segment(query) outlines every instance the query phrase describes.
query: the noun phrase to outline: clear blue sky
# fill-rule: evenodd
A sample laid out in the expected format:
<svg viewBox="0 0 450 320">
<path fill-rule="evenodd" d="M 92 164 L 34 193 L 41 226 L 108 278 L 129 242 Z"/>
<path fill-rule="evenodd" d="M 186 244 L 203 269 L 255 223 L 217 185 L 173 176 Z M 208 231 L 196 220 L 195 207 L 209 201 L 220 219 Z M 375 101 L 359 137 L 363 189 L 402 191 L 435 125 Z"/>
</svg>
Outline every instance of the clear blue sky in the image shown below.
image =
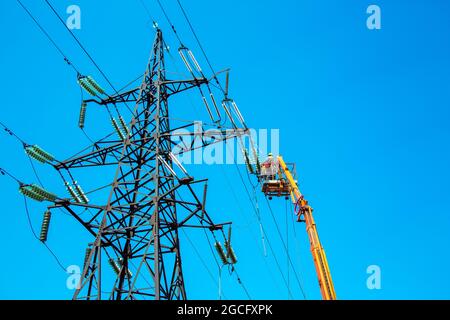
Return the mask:
<svg viewBox="0 0 450 320">
<path fill-rule="evenodd" d="M 232 92 L 252 128 L 280 128 L 282 153 L 287 160 L 297 164 L 301 187 L 314 208 L 321 237 L 329 259 L 338 297 L 344 299 L 450 299 L 450 287 L 448 246 L 450 242 L 449 164 L 450 70 L 450 3 L 442 0 L 356 1 L 309 0 L 271 1 L 214 1 L 198 0 L 183 2 L 216 69 L 232 67 Z M 41 145 L 60 158 L 65 158 L 88 143 L 77 127 L 80 97 L 74 74 L 14 0 L 0 1 L 0 88 L 2 96 L 0 119 L 27 141 Z M 144 71 L 154 35 L 148 17 L 138 0 L 114 1 L 54 1 L 62 15 L 69 4 L 79 4 L 82 10 L 82 29 L 75 32 L 118 88 Z M 0 298 L 67 299 L 73 295 L 64 285 L 67 276 L 29 230 L 21 198 L 14 183 L 0 176 L 1 221 Z M 287 292 L 271 254 L 263 259 L 258 226 L 234 167 L 190 166 L 197 178 L 210 177 L 209 211 L 217 221 L 231 220 L 235 221 L 234 242 L 239 259 L 238 270 L 253 299 L 287 299 Z M 90 237 L 71 217 L 54 214 L 48 243 L 65 265 L 80 264 Z M 23 0 L 57 41 L 70 58 L 84 73 L 93 75 L 108 87 L 42 1 Z M 289 246 L 308 299 L 320 297 L 303 225 L 295 224 L 296 240 L 289 215 Z M 183 245 L 185 275 L 190 298 L 217 299 L 217 289 L 188 243 Z M 7 135 L 0 134 L 1 166 L 28 182 L 34 182 L 32 171 L 20 145 Z M 263 219 L 286 278 L 287 262 L 278 235 L 264 201 L 260 196 Z M 187 45 L 201 56 L 174 0 L 165 0 L 165 6 Z M 382 30 L 371 31 L 366 28 L 366 8 L 374 2 L 382 9 Z M 371 291 L 366 288 L 366 267 L 379 264 L 382 271 L 382 290 Z M 154 0 L 144 0 L 165 32 L 168 42 L 176 49 L 176 42 Z M 246 298 L 233 276 L 224 276 L 224 293 L 227 298 Z M 217 273 L 204 238 L 193 234 L 192 238 L 216 277 Z M 284 237 L 286 220 L 285 201 L 274 200 L 272 204 Z M 38 166 L 48 188 L 61 189 L 60 180 L 47 168 Z M 32 204 L 32 224 L 39 230 L 44 206 Z M 290 269 L 290 283 L 296 299 L 303 299 Z M 103 130 L 102 126 L 93 121 L 87 131 Z"/>
</svg>

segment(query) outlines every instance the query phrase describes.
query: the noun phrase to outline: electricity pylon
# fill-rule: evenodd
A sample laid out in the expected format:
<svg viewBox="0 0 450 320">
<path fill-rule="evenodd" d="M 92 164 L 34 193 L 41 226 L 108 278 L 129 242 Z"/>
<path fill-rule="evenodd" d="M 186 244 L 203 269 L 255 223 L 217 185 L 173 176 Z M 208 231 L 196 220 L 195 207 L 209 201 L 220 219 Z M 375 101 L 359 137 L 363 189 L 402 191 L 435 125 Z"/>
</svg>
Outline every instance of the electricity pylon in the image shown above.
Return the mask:
<svg viewBox="0 0 450 320">
<path fill-rule="evenodd" d="M 111 136 L 92 145 L 88 151 L 54 165 L 63 179 L 72 199 L 57 199 L 48 209 L 60 208 L 67 211 L 93 235 L 95 240 L 87 249 L 79 287 L 74 294 L 74 299 L 149 299 L 164 300 L 187 299 L 180 247 L 179 228 L 205 228 L 213 232 L 218 231 L 224 236 L 223 227 L 228 224 L 214 224 L 205 209 L 206 180 L 197 181 L 189 175 L 177 158 L 178 155 L 247 134 L 248 129 L 223 130 L 213 137 L 206 137 L 199 132 L 178 133 L 180 128 L 172 128 L 169 113 L 169 99 L 178 93 L 208 85 L 210 81 L 204 76 L 196 77 L 186 80 L 170 80 L 166 78 L 165 55 L 166 48 L 161 30 L 157 29 L 149 63 L 142 84 L 139 88 L 98 100 L 94 99 L 85 102 L 94 102 L 106 108 L 135 103 L 130 122 L 126 123 L 120 115 L 120 121 L 111 119 L 119 137 L 116 141 Z M 91 167 L 116 165 L 115 175 L 105 202 L 93 204 L 72 176 L 73 170 Z M 114 272 L 112 289 L 106 285 L 104 264 L 109 264 Z M 182 148 L 174 148 L 178 141 L 188 137 L 191 142 Z M 204 187 L 201 198 L 195 192 L 199 185 Z M 194 128 L 196 124 L 191 123 L 181 128 L 185 129 Z M 87 218 L 85 212 L 90 212 L 91 216 Z M 81 109 L 85 113 L 85 103 Z"/>
</svg>

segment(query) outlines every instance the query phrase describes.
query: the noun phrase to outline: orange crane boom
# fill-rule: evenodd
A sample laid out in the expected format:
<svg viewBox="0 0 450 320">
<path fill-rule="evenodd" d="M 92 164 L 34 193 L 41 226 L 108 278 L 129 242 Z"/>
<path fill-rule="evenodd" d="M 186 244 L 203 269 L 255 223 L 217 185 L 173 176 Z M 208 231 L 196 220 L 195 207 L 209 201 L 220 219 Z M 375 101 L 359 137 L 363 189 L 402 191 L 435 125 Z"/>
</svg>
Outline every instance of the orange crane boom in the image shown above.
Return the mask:
<svg viewBox="0 0 450 320">
<path fill-rule="evenodd" d="M 313 209 L 309 206 L 308 202 L 301 193 L 297 183 L 288 167 L 280 155 L 275 163 L 270 154 L 269 164 L 277 168 L 277 172 L 272 171 L 265 176 L 265 181 L 263 185 L 263 192 L 270 197 L 274 196 L 277 197 L 291 197 L 295 207 L 296 213 L 298 216 L 298 222 L 305 222 L 311 250 L 319 283 L 321 293 L 323 300 L 336 300 L 336 295 L 328 263 L 325 252 L 320 241 L 315 221 L 313 217 Z M 275 176 L 278 175 L 278 180 Z"/>
<path fill-rule="evenodd" d="M 291 188 L 291 195 L 296 204 L 299 221 L 303 220 L 306 224 L 306 230 L 309 238 L 311 250 L 313 257 L 323 300 L 336 300 L 336 295 L 333 282 L 331 276 L 331 274 L 325 252 L 320 241 L 315 221 L 313 217 L 313 210 L 305 199 L 300 191 L 297 183 L 294 179 L 289 169 L 281 156 L 279 156 L 278 159 L 280 169 L 284 174 Z"/>
</svg>

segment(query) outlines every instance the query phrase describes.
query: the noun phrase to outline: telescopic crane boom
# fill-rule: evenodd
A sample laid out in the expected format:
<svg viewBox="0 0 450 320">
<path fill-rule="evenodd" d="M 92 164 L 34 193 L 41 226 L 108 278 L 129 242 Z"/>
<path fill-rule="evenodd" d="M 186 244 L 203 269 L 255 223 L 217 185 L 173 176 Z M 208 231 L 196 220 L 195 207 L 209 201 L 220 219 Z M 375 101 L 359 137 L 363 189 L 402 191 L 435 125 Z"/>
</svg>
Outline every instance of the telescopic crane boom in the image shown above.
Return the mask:
<svg viewBox="0 0 450 320">
<path fill-rule="evenodd" d="M 298 217 L 298 222 L 305 222 L 311 250 L 319 283 L 321 293 L 323 300 L 336 300 L 336 295 L 327 259 L 324 250 L 320 241 L 316 225 L 313 216 L 313 209 L 309 206 L 308 202 L 300 191 L 298 184 L 286 163 L 280 155 L 277 159 L 273 159 L 271 154 L 269 154 L 269 159 L 261 165 L 261 178 L 263 182 L 263 191 L 268 198 L 277 197 L 291 197 L 295 207 L 295 211 Z"/>
</svg>

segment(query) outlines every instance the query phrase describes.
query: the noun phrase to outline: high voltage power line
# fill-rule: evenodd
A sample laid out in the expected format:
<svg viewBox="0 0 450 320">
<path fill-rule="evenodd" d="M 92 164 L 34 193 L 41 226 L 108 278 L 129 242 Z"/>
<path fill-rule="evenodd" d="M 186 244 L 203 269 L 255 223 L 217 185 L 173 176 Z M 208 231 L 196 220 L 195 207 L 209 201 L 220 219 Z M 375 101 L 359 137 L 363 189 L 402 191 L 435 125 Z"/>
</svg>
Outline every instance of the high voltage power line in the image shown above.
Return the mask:
<svg viewBox="0 0 450 320">
<path fill-rule="evenodd" d="M 88 53 L 86 49 L 73 34 L 74 33 L 71 33 L 74 38 L 86 54 L 91 60 L 100 72 L 105 77 L 107 81 L 111 84 L 111 83 L 107 77 L 106 77 L 104 71 L 99 68 L 97 63 L 93 60 L 91 55 Z M 155 43 L 154 51 L 155 53 L 159 52 L 156 50 L 160 50 L 160 43 L 162 43 L 161 33 L 158 30 L 158 37 Z M 45 1 L 50 7 L 52 10 L 58 17 L 61 22 L 63 22 L 61 18 L 51 4 L 47 1 Z M 179 297 L 183 297 L 185 296 L 183 290 L 185 290 L 181 287 L 179 288 L 183 291 L 181 291 L 173 293 L 174 294 L 181 296 Z M 89 288 L 97 288 L 99 298 L 102 292 L 102 291 L 98 286 L 94 285 Z M 160 293 L 161 295 L 163 294 L 165 295 L 170 293 L 168 293 L 156 292 L 156 297 L 159 298 Z M 154 60 L 155 65 L 156 67 L 159 62 L 159 60 Z M 83 196 L 84 196 L 85 199 L 87 199 L 81 191 L 79 193 L 80 197 Z M 113 294 L 117 294 L 118 296 L 121 294 L 120 290 Z M 241 282 L 240 277 L 238 277 L 239 282 L 242 286 L 242 280 Z M 141 294 L 140 291 L 137 291 L 133 294 Z M 130 287 L 130 293 L 134 292 L 133 291 L 132 287 Z M 53 39 L 49 38 L 49 40 L 52 40 L 52 44 L 53 43 L 56 44 L 53 40 Z M 167 295 L 167 299 L 168 298 L 172 297 L 172 294 L 169 295 L 171 296 Z M 89 257 L 89 259 L 92 259 L 92 252 Z M 147 74 L 147 76 L 150 76 L 149 71 L 148 69 Z M 65 170 L 66 168 L 67 170 L 67 165 L 63 165 Z M 115 89 L 113 85 L 110 86 L 118 93 Z M 189 82 L 185 82 L 187 83 L 183 86 L 189 85 Z M 165 170 L 163 166 L 159 169 L 164 170 Z M 100 266 L 101 265 L 96 265 L 98 266 L 94 268 L 99 268 Z M 34 19 L 36 23 L 37 21 L 33 16 L 33 21 Z M 109 258 L 109 255 L 107 251 L 104 252 L 108 255 Z M 160 76 L 160 72 L 162 71 L 159 71 L 158 76 Z M 100 250 L 97 248 L 96 248 L 95 249 L 96 251 Z M 114 262 L 112 266 L 116 266 Z M 130 283 L 130 279 L 126 280 Z M 119 270 L 119 267 L 116 267 L 117 270 Z M 95 255 L 98 255 L 98 253 L 96 252 Z M 104 222 L 102 222 L 102 225 L 104 225 Z M 115 237 L 115 239 L 118 239 L 118 237 Z M 139 266 L 139 270 L 141 267 L 142 266 Z M 122 278 L 123 280 L 123 275 L 121 275 Z M 43 31 L 46 31 L 42 29 L 40 29 Z M 159 161 L 163 161 L 165 163 L 162 159 Z M 205 78 L 205 82 L 206 84 L 206 80 Z M 59 165 L 61 164 L 59 161 Z M 121 279 L 121 283 L 123 283 Z M 115 154 L 114 157 L 116 158 Z M 47 33 L 46 33 L 47 35 L 49 34 Z M 196 80 L 195 80 L 196 82 L 198 81 Z M 130 135 L 130 133 L 127 134 Z M 98 236 L 97 239 L 99 239 Z M 112 241 L 112 240 L 113 239 L 109 240 Z M 112 259 L 111 256 L 110 259 Z M 131 259 L 131 258 L 132 257 L 128 258 Z M 122 286 L 122 284 L 119 285 Z M 155 59 L 156 55 L 154 58 Z M 78 184 L 77 187 L 78 189 Z M 79 290 L 77 293 L 78 294 Z"/>
<path fill-rule="evenodd" d="M 153 277 L 156 286 L 154 293 L 144 293 L 142 289 L 135 289 L 137 275 L 133 276 L 127 264 L 135 265 L 134 249 L 141 259 L 135 268 L 138 274 L 144 266 L 150 268 L 148 259 L 163 261 L 163 254 L 155 237 L 137 251 L 137 246 L 132 246 L 133 242 L 145 244 L 141 241 L 150 234 L 145 228 L 137 239 L 135 234 L 122 235 L 122 231 L 112 234 L 103 233 L 108 223 L 116 224 L 122 228 L 143 228 L 149 220 L 143 217 L 148 214 L 136 208 L 135 199 L 132 203 L 127 199 L 131 194 L 124 196 L 119 184 L 135 184 L 135 198 L 139 191 L 141 181 L 148 173 L 143 172 L 144 177 L 139 177 L 140 172 L 131 170 L 125 175 L 122 164 L 124 160 L 135 154 L 139 161 L 136 165 L 140 168 L 143 161 L 151 161 L 149 172 L 164 173 L 159 178 L 161 192 L 167 192 L 178 181 L 180 186 L 187 186 L 194 200 L 199 201 L 190 184 L 199 183 L 192 181 L 183 167 L 177 163 L 169 148 L 160 153 L 170 141 L 165 138 L 158 138 L 152 142 L 157 146 L 155 150 L 143 146 L 152 140 L 140 121 L 151 121 L 147 118 L 150 109 L 155 113 L 156 136 L 159 130 L 170 130 L 166 96 L 160 94 L 164 91 L 171 91 L 173 94 L 198 87 L 211 119 L 220 130 L 228 120 L 236 130 L 239 120 L 245 130 L 249 130 L 233 100 L 228 99 L 228 77 L 225 89 L 222 85 L 184 7 L 180 0 L 176 0 L 181 11 L 200 49 L 218 87 L 224 96 L 225 117 L 221 117 L 209 81 L 204 74 L 193 54 L 183 43 L 180 36 L 161 2 L 157 2 L 176 37 L 180 45 L 179 53 L 194 80 L 177 80 L 176 85 L 166 84 L 165 72 L 163 68 L 164 52 L 168 47 L 157 24 L 144 2 L 140 0 L 153 23 L 157 34 L 147 71 L 143 77 L 145 86 L 125 93 L 120 92 L 141 78 L 129 82 L 122 90 L 117 90 L 101 68 L 74 33 L 67 26 L 52 4 L 48 0 L 44 0 L 48 6 L 110 86 L 116 94 L 96 103 L 104 105 L 112 118 L 109 108 L 111 104 L 119 115 L 120 123 L 113 123 L 120 138 L 119 142 L 108 140 L 109 136 L 99 141 L 109 145 L 102 155 L 90 155 L 80 152 L 80 156 L 63 161 L 55 161 L 52 165 L 65 180 L 63 171 L 67 173 L 71 180 L 75 181 L 70 171 L 72 167 L 84 165 L 84 161 L 94 161 L 96 165 L 116 164 L 118 167 L 110 196 L 109 207 L 116 201 L 121 204 L 121 209 L 101 210 L 93 215 L 92 220 L 86 221 L 70 207 L 74 204 L 55 196 L 57 200 L 49 209 L 67 210 L 69 214 L 76 217 L 96 238 L 86 258 L 83 275 L 87 279 L 96 279 L 101 266 L 98 260 L 102 253 L 106 254 L 118 277 L 110 297 L 120 299 L 124 297 L 128 298 L 136 296 L 162 298 L 186 298 L 180 263 L 181 257 L 177 255 L 174 272 L 178 278 L 172 280 L 176 291 L 166 291 L 166 286 L 159 277 L 159 272 L 164 272 L 155 261 Z M 291 267 L 302 296 L 306 297 L 301 281 L 290 256 L 288 240 L 284 240 L 278 223 L 269 202 L 267 204 L 287 257 L 288 264 L 287 279 L 284 274 L 274 248 L 270 241 L 261 217 L 256 191 L 257 186 L 252 183 L 248 171 L 247 175 L 255 198 L 250 193 L 239 166 L 235 163 L 238 175 L 260 226 L 263 239 L 268 245 L 280 274 L 288 290 L 290 297 L 293 297 L 289 280 L 289 271 Z M 223 230 L 225 225 L 215 225 L 205 213 L 204 203 L 200 222 L 217 265 L 220 269 L 220 264 L 215 255 L 205 228 L 205 223 L 214 231 L 219 230 L 225 240 L 225 247 L 230 246 L 231 239 L 226 236 Z M 16 0 L 72 68 L 76 71 L 79 79 L 81 73 L 70 61 L 58 45 L 20 0 Z M 81 187 L 74 181 L 76 192 L 72 194 L 77 205 L 85 208 L 85 212 L 98 207 L 88 205 L 87 194 L 95 193 L 105 187 L 98 188 L 88 192 L 81 191 Z M 158 196 L 158 189 L 154 189 L 155 196 L 170 216 L 172 211 L 162 203 L 178 203 L 186 208 L 188 201 L 181 199 L 176 199 L 169 194 Z M 89 288 L 88 298 L 100 298 L 103 291 L 94 281 L 84 283 L 82 288 L 76 291 L 75 298 L 79 298 L 84 287 Z M 123 103 L 135 119 L 128 125 L 122 120 L 117 105 Z M 228 258 L 222 262 L 236 274 L 238 282 L 250 300 L 250 295 L 236 270 L 234 263 L 230 263 Z M 30 147 L 12 131 L 0 122 L 6 132 L 19 140 L 25 148 Z M 238 115 L 237 120 L 227 110 L 226 103 L 231 103 Z M 208 103 L 202 89 L 203 85 L 207 90 L 212 101 Z M 195 251 L 211 277 L 211 272 L 194 246 Z M 91 225 L 90 221 L 97 221 L 103 214 L 103 218 L 98 227 Z M 187 176 L 183 178 L 178 177 L 174 170 L 181 170 Z M 0 173 L 19 181 L 7 171 L 0 169 Z M 33 163 L 30 164 L 37 179 L 43 187 Z M 128 106 L 128 102 L 136 102 L 135 112 Z M 111 251 L 104 249 L 104 240 L 112 247 Z M 238 134 L 223 139 L 235 138 L 241 141 L 242 136 Z M 144 97 L 155 97 L 154 101 L 143 101 Z M 156 250 L 149 255 L 150 242 Z M 216 247 L 219 242 L 214 232 L 212 232 Z M 214 116 L 210 108 L 211 103 L 218 115 Z M 29 218 L 28 205 L 25 198 L 26 211 Z M 130 140 L 135 144 L 136 148 L 129 146 Z M 47 246 L 61 267 L 59 260 Z M 131 175 L 135 180 L 128 180 L 127 175 Z M 82 106 L 87 102 L 82 96 Z M 171 237 L 178 240 L 176 232 Z M 98 91 L 96 83 L 90 83 Z M 131 213 L 122 209 L 125 205 Z M 113 161 L 108 161 L 106 156 L 110 156 Z M 175 231 L 168 228 L 167 234 Z M 86 135 L 97 147 L 99 142 L 94 142 Z M 33 234 L 37 237 L 29 220 Z M 156 79 L 160 85 L 153 85 Z M 118 214 L 126 217 L 119 219 Z M 196 211 L 190 213 L 195 217 Z M 119 254 L 116 259 L 113 253 Z M 181 229 L 191 243 L 186 233 Z M 98 291 L 93 295 L 92 290 Z M 133 221 L 137 215 L 137 222 Z"/>
<path fill-rule="evenodd" d="M 213 75 L 217 74 L 216 73 L 196 32 L 187 13 L 182 4 L 180 0 L 176 0 L 183 14 L 196 41 L 204 56 Z M 299 276 L 296 271 L 292 261 L 290 255 L 283 238 L 279 231 L 279 227 L 277 222 L 274 216 L 271 208 L 269 207 L 271 213 L 273 218 L 285 251 L 289 262 L 294 271 L 295 277 L 300 289 L 303 296 L 306 300 L 306 295 L 300 280 Z M 258 220 L 261 223 L 260 215 L 257 209 L 257 205 L 255 205 L 245 183 L 240 170 L 235 162 L 236 169 L 243 185 L 246 193 L 251 203 L 252 207 L 256 214 Z M 266 232 L 263 225 L 263 230 L 277 266 L 279 270 L 291 296 L 292 296 L 289 286 L 288 282 L 284 276 L 281 267 L 279 263 L 272 245 L 269 240 Z M 176 36 L 181 46 L 184 46 L 182 41 L 174 25 L 169 17 L 160 0 L 156 0 L 162 11 L 171 28 Z M 220 88 L 223 93 L 226 93 L 217 77 L 215 79 Z M 252 184 L 252 188 L 255 189 L 255 188 Z M 267 202 L 269 206 L 271 205 Z"/>
<path fill-rule="evenodd" d="M 74 71 L 78 74 L 80 73 L 78 69 L 75 66 L 67 57 L 67 56 L 53 39 L 50 35 L 45 29 L 37 20 L 32 14 L 29 10 L 20 0 L 16 0 L 17 2 L 21 7 L 28 15 L 34 22 L 41 31 L 47 38 L 50 42 L 57 50 L 62 56 L 63 57 L 65 62 L 74 69 Z"/>
</svg>

